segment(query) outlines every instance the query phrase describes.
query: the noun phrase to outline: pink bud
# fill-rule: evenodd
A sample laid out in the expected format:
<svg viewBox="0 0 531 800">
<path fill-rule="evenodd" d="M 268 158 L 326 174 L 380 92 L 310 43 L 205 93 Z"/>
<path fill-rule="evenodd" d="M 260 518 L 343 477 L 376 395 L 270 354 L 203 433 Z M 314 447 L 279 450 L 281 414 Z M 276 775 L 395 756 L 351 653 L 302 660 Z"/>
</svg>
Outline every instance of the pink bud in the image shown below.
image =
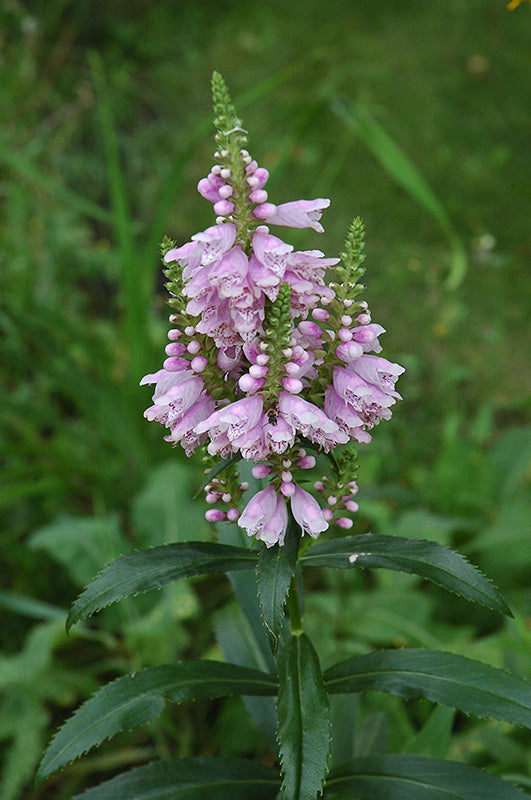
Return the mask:
<svg viewBox="0 0 531 800">
<path fill-rule="evenodd" d="M 232 196 L 233 192 L 233 187 L 227 184 L 227 185 L 222 186 L 218 191 L 219 197 L 223 200 L 225 200 Z"/>
<path fill-rule="evenodd" d="M 297 376 L 300 371 L 300 366 L 297 364 L 293 362 L 286 362 L 285 366 L 285 370 L 288 376 L 294 377 Z"/>
<path fill-rule="evenodd" d="M 205 519 L 209 522 L 218 522 L 223 521 L 227 518 L 225 512 L 219 509 L 208 509 L 205 513 Z"/>
<path fill-rule="evenodd" d="M 253 160 L 246 166 L 245 171 L 247 175 L 253 174 L 256 170 L 258 166 L 257 161 Z"/>
<path fill-rule="evenodd" d="M 329 317 L 329 312 L 322 308 L 317 308 L 312 311 L 312 316 L 314 320 L 321 321 L 326 321 Z"/>
<path fill-rule="evenodd" d="M 258 379 L 251 376 L 250 374 L 246 373 L 239 378 L 238 384 L 241 390 L 246 393 L 253 393 L 257 391 L 262 388 L 264 381 L 263 379 Z"/>
<path fill-rule="evenodd" d="M 200 373 L 204 371 L 208 364 L 207 358 L 203 356 L 197 356 L 190 362 L 191 369 L 195 372 Z"/>
<path fill-rule="evenodd" d="M 353 527 L 353 522 L 350 518 L 341 517 L 335 520 L 338 527 L 345 529 L 349 529 Z"/>
<path fill-rule="evenodd" d="M 352 340 L 353 336 L 352 331 L 347 328 L 341 328 L 338 332 L 338 338 L 343 342 L 347 342 L 351 340 Z"/>
<path fill-rule="evenodd" d="M 274 215 L 276 211 L 276 207 L 273 203 L 266 202 L 256 207 L 253 211 L 254 216 L 259 219 L 263 219 L 266 220 Z"/>
<path fill-rule="evenodd" d="M 349 315 L 342 315 L 341 318 L 341 324 L 344 326 L 350 326 L 352 323 L 352 317 Z"/>
<path fill-rule="evenodd" d="M 205 499 L 208 504 L 213 504 L 219 501 L 219 493 L 217 492 L 208 492 L 206 495 Z"/>
<path fill-rule="evenodd" d="M 327 522 L 328 522 L 332 519 L 333 515 L 333 514 L 332 510 L 328 508 L 323 508 L 322 511 L 324 517 Z"/>
<path fill-rule="evenodd" d="M 355 502 L 350 500 L 345 502 L 345 507 L 348 511 L 353 513 L 358 511 L 359 509 L 359 504 Z"/>
<path fill-rule="evenodd" d="M 330 495 L 327 501 L 330 506 L 332 506 L 336 504 L 337 502 L 337 497 Z"/>
<path fill-rule="evenodd" d="M 236 521 L 237 520 L 239 516 L 239 512 L 237 508 L 233 507 L 228 510 L 226 515 L 228 520 L 232 522 Z"/>
<path fill-rule="evenodd" d="M 260 189 L 255 189 L 250 193 L 249 198 L 252 203 L 256 203 L 263 204 L 267 201 L 268 197 L 267 191 Z"/>
<path fill-rule="evenodd" d="M 259 479 L 267 477 L 271 472 L 271 468 L 264 464 L 258 464 L 253 466 L 251 471 L 252 475 L 255 479 Z"/>
<path fill-rule="evenodd" d="M 254 378 L 264 378 L 267 373 L 267 366 L 261 365 L 256 364 L 251 366 L 249 370 L 249 374 Z"/>
<path fill-rule="evenodd" d="M 222 495 L 222 499 L 224 503 L 228 503 L 231 501 L 232 497 L 233 496 L 229 493 L 225 493 Z"/>
<path fill-rule="evenodd" d="M 215 214 L 222 216 L 226 216 L 230 214 L 234 211 L 235 207 L 233 203 L 226 200 L 220 200 L 214 204 L 213 209 Z"/>
<path fill-rule="evenodd" d="M 185 335 L 189 337 L 193 336 L 195 333 L 195 327 L 193 326 L 187 326 L 184 331 Z"/>
<path fill-rule="evenodd" d="M 322 335 L 322 331 L 320 327 L 314 322 L 310 321 L 304 321 L 299 323 L 298 329 L 301 334 L 306 336 L 317 337 Z"/>
<path fill-rule="evenodd" d="M 249 483 L 246 481 L 243 482 L 239 484 L 239 489 L 242 491 L 247 491 L 249 488 Z"/>
<path fill-rule="evenodd" d="M 173 329 L 168 332 L 167 336 L 170 341 L 175 341 L 180 338 L 181 334 L 182 336 L 182 331 L 178 329 Z"/>
<path fill-rule="evenodd" d="M 168 357 L 163 363 L 163 367 L 167 372 L 180 371 L 185 369 L 189 366 L 189 362 L 185 359 L 176 357 Z"/>
<path fill-rule="evenodd" d="M 325 488 L 325 484 L 321 481 L 316 481 L 314 484 L 314 488 L 318 491 L 323 491 Z"/>
<path fill-rule="evenodd" d="M 284 482 L 291 482 L 292 480 L 292 475 L 291 471 L 287 470 L 285 470 L 281 472 L 281 477 Z"/>
<path fill-rule="evenodd" d="M 177 342 L 172 342 L 165 347 L 165 353 L 169 356 L 179 356 L 185 353 L 187 348 L 184 344 Z"/>
<path fill-rule="evenodd" d="M 336 348 L 336 355 L 342 360 L 347 363 L 355 360 L 363 354 L 363 349 L 361 345 L 353 341 L 348 341 L 350 342 L 343 343 Z"/>
<path fill-rule="evenodd" d="M 308 456 L 304 455 L 297 463 L 297 466 L 302 469 L 312 469 L 316 465 L 316 460 L 314 456 Z"/>
<path fill-rule="evenodd" d="M 292 394 L 297 394 L 301 392 L 303 388 L 303 384 L 298 378 L 292 377 L 284 377 L 282 381 L 283 388 L 288 392 Z"/>
<path fill-rule="evenodd" d="M 200 351 L 201 347 L 200 343 L 196 340 L 192 340 L 188 345 L 186 349 L 190 354 L 195 355 Z"/>
<path fill-rule="evenodd" d="M 295 491 L 295 487 L 293 483 L 291 482 L 283 482 L 281 485 L 281 493 L 286 497 L 291 497 L 294 495 Z"/>
<path fill-rule="evenodd" d="M 270 356 L 269 356 L 264 353 L 260 353 L 256 358 L 256 363 L 262 366 L 266 365 L 269 361 L 270 360 Z"/>
</svg>

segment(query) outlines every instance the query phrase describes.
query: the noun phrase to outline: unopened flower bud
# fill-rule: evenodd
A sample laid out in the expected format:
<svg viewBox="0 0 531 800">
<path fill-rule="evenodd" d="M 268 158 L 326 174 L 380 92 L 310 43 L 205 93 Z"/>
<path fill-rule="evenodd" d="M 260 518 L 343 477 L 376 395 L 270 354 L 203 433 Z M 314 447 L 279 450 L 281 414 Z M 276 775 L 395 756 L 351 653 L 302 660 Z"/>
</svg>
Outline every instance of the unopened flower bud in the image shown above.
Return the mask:
<svg viewBox="0 0 531 800">
<path fill-rule="evenodd" d="M 293 483 L 291 482 L 283 482 L 281 485 L 281 493 L 286 497 L 291 497 L 294 495 L 295 491 L 295 487 Z"/>
<path fill-rule="evenodd" d="M 297 467 L 304 469 L 311 469 L 315 467 L 316 461 L 315 456 L 310 456 L 304 455 L 297 463 Z"/>
<path fill-rule="evenodd" d="M 325 321 L 330 317 L 329 312 L 322 308 L 317 308 L 312 311 L 312 316 L 314 320 L 319 321 Z"/>
<path fill-rule="evenodd" d="M 254 378 L 264 378 L 268 371 L 267 366 L 263 365 L 256 364 L 251 366 L 249 370 L 249 374 Z"/>
<path fill-rule="evenodd" d="M 282 379 L 282 385 L 286 391 L 292 394 L 297 394 L 301 392 L 303 388 L 303 384 L 298 378 L 292 377 L 286 377 Z"/>
<path fill-rule="evenodd" d="M 258 464 L 253 466 L 251 471 L 252 475 L 255 479 L 259 479 L 267 477 L 271 471 L 270 467 L 264 464 Z"/>
<path fill-rule="evenodd" d="M 343 342 L 347 342 L 352 340 L 353 336 L 352 332 L 350 329 L 346 328 L 341 328 L 338 332 L 338 338 Z"/>
<path fill-rule="evenodd" d="M 207 358 L 203 356 L 197 356 L 191 361 L 190 365 L 192 370 L 197 373 L 200 373 L 204 371 L 208 364 Z"/>
<path fill-rule="evenodd" d="M 265 380 L 252 377 L 248 372 L 239 378 L 238 384 L 241 390 L 246 393 L 253 393 L 257 391 L 262 388 L 264 381 Z"/>
<path fill-rule="evenodd" d="M 358 511 L 359 510 L 359 506 L 356 502 L 349 500 L 344 503 L 346 510 L 353 513 Z"/>
<path fill-rule="evenodd" d="M 327 522 L 331 521 L 333 514 L 332 510 L 328 508 L 325 508 L 321 510 L 324 517 Z"/>
<path fill-rule="evenodd" d="M 352 528 L 353 524 L 353 522 L 350 518 L 341 517 L 335 520 L 337 526 L 343 529 L 348 529 Z"/>
<path fill-rule="evenodd" d="M 214 204 L 213 209 L 215 213 L 221 216 L 226 216 L 232 213 L 235 208 L 234 203 L 230 202 L 227 200 L 220 200 Z"/>
<path fill-rule="evenodd" d="M 322 335 L 322 331 L 320 327 L 314 322 L 308 320 L 299 323 L 298 328 L 299 332 L 303 335 L 313 337 L 317 337 Z"/>
<path fill-rule="evenodd" d="M 266 220 L 274 215 L 276 211 L 276 207 L 273 203 L 265 202 L 253 209 L 253 213 L 256 218 Z"/>
<path fill-rule="evenodd" d="M 227 184 L 228 185 L 221 186 L 219 190 L 218 191 L 219 196 L 221 200 L 226 200 L 233 195 L 233 187 Z"/>
<path fill-rule="evenodd" d="M 224 503 L 228 503 L 231 501 L 232 497 L 233 496 L 229 493 L 225 493 L 222 495 L 222 499 Z"/>
<path fill-rule="evenodd" d="M 267 201 L 268 197 L 267 191 L 260 189 L 255 189 L 250 193 L 249 198 L 252 203 L 256 203 L 263 204 Z"/>
<path fill-rule="evenodd" d="M 169 356 L 179 356 L 185 353 L 187 348 L 184 344 L 177 342 L 171 342 L 170 344 L 166 345 L 165 349 L 165 353 Z"/>
<path fill-rule="evenodd" d="M 231 179 L 232 173 L 230 169 L 225 167 L 226 168 L 222 168 L 220 172 L 220 176 L 225 180 Z"/>
<path fill-rule="evenodd" d="M 209 522 L 218 522 L 226 520 L 226 513 L 219 509 L 208 509 L 205 513 L 205 519 Z"/>
<path fill-rule="evenodd" d="M 191 355 L 195 355 L 200 351 L 201 347 L 200 342 L 196 340 L 192 340 L 188 345 L 186 349 Z"/>
<path fill-rule="evenodd" d="M 228 510 L 226 514 L 227 520 L 233 522 L 237 520 L 239 516 L 239 511 L 237 508 L 233 507 Z"/>
</svg>

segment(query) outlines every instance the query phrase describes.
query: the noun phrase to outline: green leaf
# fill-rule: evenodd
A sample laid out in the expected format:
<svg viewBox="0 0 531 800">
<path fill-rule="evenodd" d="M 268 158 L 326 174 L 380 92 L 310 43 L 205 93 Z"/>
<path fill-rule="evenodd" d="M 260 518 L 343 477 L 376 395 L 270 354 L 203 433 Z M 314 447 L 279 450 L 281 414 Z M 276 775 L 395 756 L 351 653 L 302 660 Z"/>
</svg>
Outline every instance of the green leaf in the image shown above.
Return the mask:
<svg viewBox="0 0 531 800">
<path fill-rule="evenodd" d="M 131 676 L 124 676 L 107 685 L 81 706 L 56 734 L 42 760 L 37 776 L 40 780 L 122 730 L 131 729 L 156 717 L 162 712 L 165 699 L 178 703 L 188 700 L 223 697 L 231 694 L 252 695 L 275 695 L 277 690 L 276 678 L 266 673 L 232 664 L 210 661 L 194 661 L 160 666 L 141 671 Z"/>
<path fill-rule="evenodd" d="M 449 653 L 417 649 L 406 649 L 375 652 L 349 659 L 333 666 L 324 673 L 325 686 L 330 693 L 359 692 L 369 690 L 379 690 L 410 699 L 424 698 L 453 707 L 480 717 L 491 717 L 531 728 L 531 684 L 504 671 L 467 658 Z"/>
<path fill-rule="evenodd" d="M 408 741 L 402 750 L 406 753 L 413 753 L 442 758 L 447 754 L 451 742 L 452 730 L 456 714 L 455 710 L 442 705 L 435 707 L 420 731 Z"/>
<path fill-rule="evenodd" d="M 118 776 L 77 796 L 72 800 L 149 800 L 239 800 L 273 800 L 276 796 L 280 782 L 276 770 L 258 763 L 232 758 L 217 759 L 213 758 L 190 758 L 168 761 L 162 761 L 140 767 Z"/>
<path fill-rule="evenodd" d="M 505 781 L 491 776 L 478 769 L 463 764 L 422 756 L 400 755 L 380 755 L 355 760 L 349 765 L 331 774 L 326 785 L 326 798 L 352 796 L 359 800 L 529 800 L 529 796 Z"/>
<path fill-rule="evenodd" d="M 259 558 L 257 567 L 258 585 L 258 592 L 263 619 L 273 653 L 276 653 L 284 618 L 284 608 L 288 591 L 296 566 L 300 533 L 292 528 L 288 528 L 285 542 L 283 546 L 276 545 L 269 547 L 263 546 Z"/>
<path fill-rule="evenodd" d="M 357 133 L 379 163 L 398 184 L 437 222 L 447 238 L 451 252 L 451 266 L 447 281 L 448 288 L 455 289 L 460 285 L 466 274 L 468 266 L 466 253 L 463 243 L 452 222 L 445 208 L 410 158 L 372 115 L 366 107 L 352 102 L 347 107 L 336 100 L 332 109 L 347 127 Z"/>
<path fill-rule="evenodd" d="M 71 609 L 67 622 L 67 630 L 75 623 L 112 603 L 131 595 L 136 595 L 162 586 L 177 579 L 202 574 L 252 568 L 256 564 L 257 554 L 249 550 L 215 543 L 201 542 L 188 542 L 161 546 L 123 557 L 113 562 L 102 571 L 77 599 Z"/>
<path fill-rule="evenodd" d="M 325 689 L 317 655 L 309 639 L 304 633 L 290 638 L 280 652 L 278 661 L 279 689 L 277 708 L 279 721 L 278 736 L 282 766 L 284 794 L 290 800 L 313 800 L 322 789 L 322 784 L 327 772 L 327 767 L 330 750 L 330 712 L 329 699 Z"/>
<path fill-rule="evenodd" d="M 366 568 L 385 568 L 415 574 L 427 579 L 467 599 L 509 616 L 513 616 L 509 608 L 492 583 L 476 568 L 461 555 L 433 542 L 423 540 L 370 534 L 363 534 L 316 544 L 307 550 L 300 559 L 301 564 L 309 566 L 330 566 L 340 568 L 348 568 L 354 566 Z"/>
</svg>

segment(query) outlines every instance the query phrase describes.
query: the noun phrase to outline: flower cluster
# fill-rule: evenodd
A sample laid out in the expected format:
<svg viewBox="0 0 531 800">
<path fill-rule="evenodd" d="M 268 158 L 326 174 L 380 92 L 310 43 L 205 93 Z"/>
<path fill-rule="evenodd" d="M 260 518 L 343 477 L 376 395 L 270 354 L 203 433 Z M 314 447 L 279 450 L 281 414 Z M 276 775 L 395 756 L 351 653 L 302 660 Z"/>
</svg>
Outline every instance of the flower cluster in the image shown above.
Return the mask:
<svg viewBox="0 0 531 800">
<path fill-rule="evenodd" d="M 379 337 L 385 329 L 372 322 L 366 302 L 358 301 L 363 225 L 357 220 L 352 225 L 342 258 L 326 258 L 320 250 L 298 251 L 270 232 L 269 225 L 322 230 L 320 217 L 330 200 L 300 200 L 279 205 L 270 204 L 265 187 L 269 173 L 255 162 L 244 147 L 246 139 L 220 76 L 215 74 L 213 84 L 217 129 L 217 162 L 197 186 L 201 195 L 213 204 L 217 224 L 193 236 L 190 242 L 178 247 L 166 242 L 163 254 L 173 310 L 163 369 L 144 377 L 141 384 L 155 384 L 153 404 L 144 415 L 170 429 L 166 441 L 183 446 L 188 456 L 201 444 L 212 464 L 227 458 L 228 469 L 206 485 L 208 504 L 222 506 L 206 511 L 207 520 L 232 520 L 268 546 L 283 543 L 288 523 L 288 508 L 303 532 L 315 538 L 335 518 L 338 525 L 347 529 L 353 522 L 344 514 L 358 509 L 352 498 L 358 489 L 354 481 L 344 482 L 341 496 L 323 493 L 324 509 L 312 494 L 298 485 L 317 462 L 307 449 L 328 453 L 352 441 L 368 443 L 372 426 L 391 416 L 391 407 L 400 397 L 394 385 L 403 368 L 380 357 Z M 249 500 L 241 515 L 238 506 L 245 485 L 234 481 L 234 462 L 237 456 L 254 463 L 253 476 L 269 482 Z M 326 285 L 325 272 L 334 266 L 340 283 Z M 317 481 L 313 488 L 320 493 L 325 483 Z"/>
</svg>

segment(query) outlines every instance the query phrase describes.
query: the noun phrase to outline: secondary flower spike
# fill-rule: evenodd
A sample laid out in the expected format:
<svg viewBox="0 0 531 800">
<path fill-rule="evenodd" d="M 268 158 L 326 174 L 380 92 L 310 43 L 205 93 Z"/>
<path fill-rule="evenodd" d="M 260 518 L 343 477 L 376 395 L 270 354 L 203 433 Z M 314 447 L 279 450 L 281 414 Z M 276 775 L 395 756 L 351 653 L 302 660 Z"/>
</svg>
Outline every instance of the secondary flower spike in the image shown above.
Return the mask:
<svg viewBox="0 0 531 800">
<path fill-rule="evenodd" d="M 217 475 L 205 487 L 209 521 L 233 520 L 268 547 L 284 543 L 290 513 L 305 534 L 315 538 L 333 522 L 346 530 L 353 524 L 349 515 L 357 510 L 353 444 L 371 441 L 370 429 L 391 417 L 391 407 L 401 398 L 394 386 L 404 368 L 379 356 L 384 327 L 372 322 L 366 302 L 359 300 L 363 255 L 363 225 L 357 218 L 351 226 L 341 258 L 326 258 L 320 249 L 296 250 L 268 226 L 307 228 L 322 234 L 321 215 L 331 202 L 324 198 L 272 204 L 266 189 L 269 173 L 254 160 L 246 148 L 247 138 L 220 75 L 214 72 L 213 83 L 217 152 L 210 173 L 198 183 L 198 192 L 214 206 L 215 224 L 192 236 L 190 241 L 181 245 L 164 240 L 163 255 L 171 308 L 169 340 L 162 369 L 143 378 L 141 384 L 154 384 L 153 403 L 144 414 L 168 429 L 167 441 L 182 445 L 189 456 L 200 446 L 207 466 Z M 253 462 L 253 476 L 268 483 L 242 505 L 243 495 L 249 487 L 238 478 L 237 458 Z M 334 469 L 318 481 L 312 476 L 318 452 L 333 458 Z M 326 271 L 335 271 L 332 283 L 326 280 Z M 225 458 L 224 469 L 213 469 Z"/>
</svg>

